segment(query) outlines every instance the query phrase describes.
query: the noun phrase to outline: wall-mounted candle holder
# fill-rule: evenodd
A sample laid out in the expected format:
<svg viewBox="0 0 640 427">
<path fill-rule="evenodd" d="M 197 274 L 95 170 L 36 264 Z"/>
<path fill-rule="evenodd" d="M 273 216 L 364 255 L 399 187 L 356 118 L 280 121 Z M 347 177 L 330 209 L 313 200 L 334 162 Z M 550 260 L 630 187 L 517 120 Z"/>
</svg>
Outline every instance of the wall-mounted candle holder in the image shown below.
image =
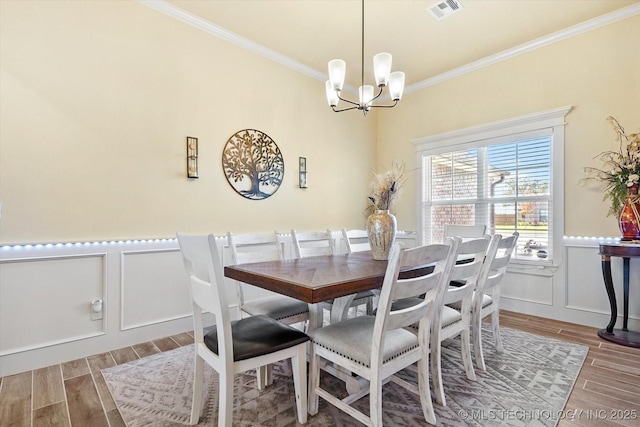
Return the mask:
<svg viewBox="0 0 640 427">
<path fill-rule="evenodd" d="M 187 178 L 199 178 L 198 171 L 198 139 L 193 137 L 187 137 Z"/>
<path fill-rule="evenodd" d="M 304 157 L 299 157 L 299 188 L 307 188 L 307 171 L 306 158 Z"/>
</svg>

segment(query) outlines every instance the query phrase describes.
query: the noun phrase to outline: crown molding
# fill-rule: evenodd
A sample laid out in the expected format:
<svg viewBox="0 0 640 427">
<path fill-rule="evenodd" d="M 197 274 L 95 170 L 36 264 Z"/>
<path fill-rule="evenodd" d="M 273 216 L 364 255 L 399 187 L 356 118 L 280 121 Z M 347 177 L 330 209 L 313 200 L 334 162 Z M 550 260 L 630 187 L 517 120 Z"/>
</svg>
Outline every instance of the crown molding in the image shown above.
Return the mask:
<svg viewBox="0 0 640 427">
<path fill-rule="evenodd" d="M 405 88 L 405 93 L 411 93 L 446 81 L 515 57 L 575 36 L 625 19 L 635 15 L 640 14 L 640 3 L 638 3 L 618 10 L 547 35 L 519 45 L 501 52 L 453 69 L 416 83 Z"/>
<path fill-rule="evenodd" d="M 625 19 L 640 14 L 640 2 L 632 5 L 533 40 L 495 54 L 448 71 L 405 87 L 405 94 L 415 92 L 426 88 L 532 51 L 575 36 Z M 238 46 L 258 54 L 275 62 L 323 82 L 328 78 L 327 74 L 314 69 L 277 52 L 187 12 L 180 8 L 162 0 L 135 0 L 142 4 Z M 344 87 L 347 92 L 356 92 L 354 87 Z"/>
<path fill-rule="evenodd" d="M 275 62 L 313 78 L 323 81 L 327 80 L 327 75 L 266 47 L 203 19 L 195 15 L 189 13 L 180 8 L 162 0 L 136 0 L 136 1 L 157 11 L 165 14 L 205 32 L 262 56 Z"/>
</svg>

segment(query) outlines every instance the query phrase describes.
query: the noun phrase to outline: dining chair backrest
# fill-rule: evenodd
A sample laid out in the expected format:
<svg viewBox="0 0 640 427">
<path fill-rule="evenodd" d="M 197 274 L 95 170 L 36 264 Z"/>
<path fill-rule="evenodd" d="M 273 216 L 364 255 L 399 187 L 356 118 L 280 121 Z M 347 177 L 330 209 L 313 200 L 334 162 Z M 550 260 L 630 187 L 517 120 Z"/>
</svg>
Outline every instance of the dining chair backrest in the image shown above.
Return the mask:
<svg viewBox="0 0 640 427">
<path fill-rule="evenodd" d="M 224 284 L 223 273 L 214 236 L 209 236 L 177 234 L 178 240 L 189 282 L 189 287 L 193 305 L 194 335 L 196 345 L 204 342 L 204 328 L 202 312 L 206 311 L 211 313 L 215 316 L 220 350 L 218 356 L 221 364 L 233 363 L 233 349 L 231 331 L 231 324 L 228 301 Z"/>
<path fill-rule="evenodd" d="M 349 253 L 372 250 L 368 238 L 368 234 L 366 230 L 354 229 L 350 230 L 342 229 L 342 238 L 345 243 L 347 253 Z"/>
<path fill-rule="evenodd" d="M 423 328 L 431 328 L 433 322 L 438 328 L 446 290 L 449 282 L 451 271 L 455 262 L 458 249 L 459 240 L 449 238 L 442 244 L 433 244 L 404 249 L 399 242 L 395 244 L 389 259 L 379 299 L 374 329 L 374 339 L 381 340 L 378 350 L 378 358 L 382 353 L 385 333 L 395 329 L 406 328 L 419 323 L 419 335 L 427 331 Z M 408 307 L 402 306 L 395 309 L 392 305 L 394 301 L 409 298 L 414 298 L 424 296 L 419 303 Z M 399 278 L 400 271 L 412 270 L 418 274 L 411 274 L 409 278 Z M 430 266 L 434 268 L 424 268 Z"/>
<path fill-rule="evenodd" d="M 446 224 L 444 230 L 444 237 L 460 237 L 464 240 L 471 238 L 479 238 L 484 236 L 486 232 L 486 225 L 481 224 L 471 225 L 464 225 Z"/>
<path fill-rule="evenodd" d="M 519 234 L 518 232 L 514 232 L 511 236 L 505 237 L 499 234 L 494 235 L 483 266 L 480 275 L 477 288 L 477 294 L 480 299 L 483 295 L 496 287 L 502 280 L 506 272 L 508 265 L 516 246 Z"/>
<path fill-rule="evenodd" d="M 296 232 L 295 230 L 291 230 L 292 239 L 296 258 L 304 258 L 313 256 L 330 255 L 334 255 L 334 244 L 332 234 L 330 230 L 328 230 L 321 232 Z"/>
<path fill-rule="evenodd" d="M 474 290 L 480 276 L 485 257 L 489 249 L 492 237 L 488 235 L 463 241 L 460 241 L 456 263 L 453 267 L 450 279 L 453 282 L 464 282 L 465 286 L 469 285 Z"/>
<path fill-rule="evenodd" d="M 234 264 L 242 264 L 256 262 L 276 261 L 283 260 L 283 254 L 282 245 L 276 232 L 270 233 L 248 233 L 235 235 L 229 232 L 227 233 L 228 243 L 232 253 L 232 260 Z"/>
<path fill-rule="evenodd" d="M 282 244 L 276 232 L 272 233 L 249 233 L 234 235 L 228 231 L 227 236 L 228 243 L 232 254 L 232 261 L 234 265 L 258 262 L 275 261 L 279 261 L 283 260 Z M 236 281 L 236 291 L 238 303 L 237 305 L 239 318 L 243 318 L 243 309 L 245 305 L 245 300 L 242 282 Z"/>
</svg>

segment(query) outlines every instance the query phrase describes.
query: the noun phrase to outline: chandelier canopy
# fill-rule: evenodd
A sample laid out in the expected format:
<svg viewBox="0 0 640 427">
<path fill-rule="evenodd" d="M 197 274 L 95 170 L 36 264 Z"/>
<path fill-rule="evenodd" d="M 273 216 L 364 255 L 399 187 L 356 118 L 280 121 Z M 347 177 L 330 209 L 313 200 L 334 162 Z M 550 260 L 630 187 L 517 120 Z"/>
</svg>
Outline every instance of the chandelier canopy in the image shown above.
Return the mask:
<svg viewBox="0 0 640 427">
<path fill-rule="evenodd" d="M 361 79 L 361 85 L 358 90 L 359 102 L 355 102 L 342 97 L 341 92 L 344 84 L 346 72 L 346 61 L 339 59 L 334 59 L 328 62 L 329 79 L 325 83 L 327 102 L 334 112 L 341 112 L 355 109 L 362 110 L 365 116 L 371 108 L 390 108 L 395 107 L 402 96 L 404 88 L 405 74 L 399 71 L 391 72 L 392 55 L 388 53 L 378 53 L 373 57 L 375 81 L 379 91 L 374 97 L 374 86 L 364 84 L 364 77 L 365 15 L 364 0 L 362 0 L 362 14 L 361 61 L 362 68 Z M 374 100 L 381 96 L 385 86 L 389 86 L 389 95 L 393 104 L 384 105 L 374 104 Z M 341 109 L 336 109 L 340 100 L 347 102 L 351 106 Z"/>
</svg>

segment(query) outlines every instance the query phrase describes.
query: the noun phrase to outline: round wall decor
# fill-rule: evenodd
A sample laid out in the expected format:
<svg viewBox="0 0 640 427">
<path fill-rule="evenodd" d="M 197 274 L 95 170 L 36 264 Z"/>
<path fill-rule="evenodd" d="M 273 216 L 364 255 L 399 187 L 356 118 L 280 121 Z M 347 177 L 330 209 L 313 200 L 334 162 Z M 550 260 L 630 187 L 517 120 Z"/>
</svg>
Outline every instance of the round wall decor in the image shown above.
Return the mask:
<svg viewBox="0 0 640 427">
<path fill-rule="evenodd" d="M 245 129 L 237 132 L 229 138 L 224 148 L 222 159 L 223 170 L 227 180 L 234 190 L 243 197 L 253 200 L 261 200 L 269 197 L 277 191 L 281 184 L 284 177 L 284 162 L 282 154 L 276 144 L 267 134 L 255 129 Z"/>
</svg>

